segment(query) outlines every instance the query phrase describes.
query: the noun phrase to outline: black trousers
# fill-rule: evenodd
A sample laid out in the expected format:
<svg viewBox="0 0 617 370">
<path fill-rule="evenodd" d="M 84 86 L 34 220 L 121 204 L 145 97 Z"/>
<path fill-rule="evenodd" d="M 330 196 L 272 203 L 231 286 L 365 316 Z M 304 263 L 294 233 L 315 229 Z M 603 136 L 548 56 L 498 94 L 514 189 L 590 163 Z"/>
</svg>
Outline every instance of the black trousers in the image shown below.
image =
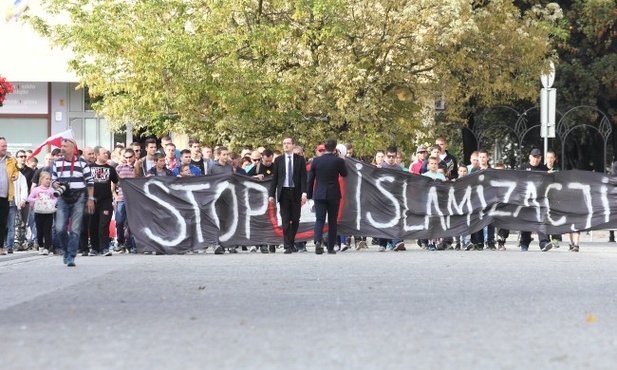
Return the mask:
<svg viewBox="0 0 617 370">
<path fill-rule="evenodd" d="M 80 233 L 79 253 L 86 252 L 86 254 L 89 250 L 89 238 L 91 237 L 90 232 L 90 215 L 87 214 L 85 210 L 84 211 L 82 219 L 82 223 Z"/>
<path fill-rule="evenodd" d="M 43 214 L 35 213 L 35 222 L 37 230 L 37 242 L 40 247 L 52 251 L 52 227 L 54 220 L 54 214 Z"/>
<path fill-rule="evenodd" d="M 323 236 L 323 230 L 326 219 L 326 214 L 327 212 L 328 228 L 328 237 L 326 246 L 328 250 L 332 250 L 337 243 L 337 228 L 338 214 L 340 203 L 340 199 L 328 199 L 326 200 L 314 200 L 315 207 L 316 221 L 314 227 L 314 238 L 315 242 L 322 242 Z"/>
<path fill-rule="evenodd" d="M 296 194 L 297 190 L 293 188 L 283 188 L 282 192 L 280 196 L 279 204 L 284 240 L 284 248 L 293 250 L 296 236 L 298 230 L 301 211 L 301 199 Z"/>
<path fill-rule="evenodd" d="M 5 239 L 7 235 L 7 224 L 9 212 L 9 203 L 8 198 L 0 198 L 0 248 L 3 248 Z"/>
<path fill-rule="evenodd" d="M 94 213 L 90 217 L 90 239 L 92 248 L 99 253 L 105 250 L 109 249 L 109 244 L 110 240 L 109 233 L 109 227 L 113 213 L 113 199 L 107 199 L 109 200 L 97 201 Z"/>
</svg>

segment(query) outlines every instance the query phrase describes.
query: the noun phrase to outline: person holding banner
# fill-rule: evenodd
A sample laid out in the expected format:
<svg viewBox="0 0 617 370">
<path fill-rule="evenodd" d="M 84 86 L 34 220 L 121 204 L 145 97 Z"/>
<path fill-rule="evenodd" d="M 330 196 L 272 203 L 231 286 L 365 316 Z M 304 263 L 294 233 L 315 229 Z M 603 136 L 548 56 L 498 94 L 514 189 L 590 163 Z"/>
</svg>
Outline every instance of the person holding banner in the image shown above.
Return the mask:
<svg viewBox="0 0 617 370">
<path fill-rule="evenodd" d="M 253 165 L 247 173 L 247 175 L 262 181 L 271 179 L 274 168 L 273 160 L 274 162 L 274 153 L 269 149 L 263 148 L 262 152 L 256 150 L 251 153 L 251 158 Z M 275 253 L 277 246 L 272 244 L 270 245 L 260 244 L 251 249 L 251 251 L 257 251 L 258 247 L 262 254 Z"/>
<path fill-rule="evenodd" d="M 274 161 L 271 187 L 269 190 L 269 202 L 274 203 L 275 198 L 279 203 L 280 215 L 281 215 L 285 254 L 293 253 L 295 246 L 295 238 L 299 225 L 301 210 L 301 206 L 306 203 L 307 197 L 306 189 L 307 183 L 307 178 L 306 163 L 304 157 L 294 154 L 293 150 L 295 145 L 295 141 L 292 137 L 288 136 L 283 139 L 283 145 L 284 155 L 277 157 Z"/>
<path fill-rule="evenodd" d="M 403 171 L 403 168 L 400 164 L 396 163 L 396 159 L 398 151 L 397 147 L 391 146 L 386 149 L 386 159 L 380 164 L 376 167 L 382 168 L 389 169 L 397 171 Z M 379 238 L 379 251 L 384 252 L 388 249 L 395 251 L 406 251 L 405 245 L 403 239 L 391 239 Z"/>
<path fill-rule="evenodd" d="M 542 153 L 537 147 L 531 150 L 529 157 L 529 161 L 523 164 L 520 169 L 530 171 L 548 171 L 548 168 L 542 162 Z M 547 234 L 539 231 L 537 233 L 541 250 L 545 252 L 553 248 L 554 244 L 550 240 Z M 525 231 L 521 231 L 520 236 L 520 243 L 521 251 L 528 251 L 529 246 L 532 240 L 531 236 L 531 232 Z"/>
<path fill-rule="evenodd" d="M 328 233 L 327 254 L 336 254 L 334 247 L 337 242 L 337 229 L 338 217 L 341 195 L 339 176 L 343 177 L 347 176 L 347 169 L 344 160 L 336 154 L 337 141 L 334 139 L 327 139 L 325 143 L 325 154 L 313 160 L 308 176 L 307 193 L 308 199 L 314 199 L 315 205 L 316 221 L 314 227 L 315 254 L 323 254 L 322 239 L 326 216 L 328 213 Z"/>
<path fill-rule="evenodd" d="M 545 159 L 546 163 L 545 164 L 548 169 L 548 173 L 552 174 L 560 171 L 560 168 L 556 165 L 557 158 L 556 154 L 553 150 L 548 150 L 545 154 Z M 563 240 L 561 234 L 557 235 L 550 235 L 550 238 L 555 248 L 559 248 L 559 243 Z"/>
</svg>

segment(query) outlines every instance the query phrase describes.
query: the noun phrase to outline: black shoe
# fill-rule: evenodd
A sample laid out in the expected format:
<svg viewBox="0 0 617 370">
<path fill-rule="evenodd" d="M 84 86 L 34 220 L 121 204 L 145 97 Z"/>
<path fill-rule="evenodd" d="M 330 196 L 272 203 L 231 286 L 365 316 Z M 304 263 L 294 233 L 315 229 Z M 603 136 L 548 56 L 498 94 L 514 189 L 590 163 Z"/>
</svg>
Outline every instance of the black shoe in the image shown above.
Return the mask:
<svg viewBox="0 0 617 370">
<path fill-rule="evenodd" d="M 275 253 L 276 251 L 276 247 L 275 245 L 271 245 L 267 248 L 269 248 L 269 253 Z"/>
<path fill-rule="evenodd" d="M 214 251 L 215 254 L 224 254 L 225 251 L 223 247 L 219 245 L 218 247 L 217 245 Z"/>
<path fill-rule="evenodd" d="M 284 253 L 285 254 L 292 254 L 293 252 L 293 248 L 285 248 Z"/>
<path fill-rule="evenodd" d="M 321 243 L 315 243 L 315 253 L 318 254 L 323 254 L 324 252 L 324 251 L 323 247 Z"/>
<path fill-rule="evenodd" d="M 260 249 L 261 253 L 266 254 L 268 254 L 269 253 L 268 248 L 267 246 L 260 246 Z"/>
<path fill-rule="evenodd" d="M 328 249 L 327 252 L 329 254 L 336 254 L 336 251 L 333 249 Z"/>
<path fill-rule="evenodd" d="M 238 253 L 236 247 L 231 247 L 229 248 L 228 249 L 228 253 L 235 254 L 233 253 Z"/>
</svg>

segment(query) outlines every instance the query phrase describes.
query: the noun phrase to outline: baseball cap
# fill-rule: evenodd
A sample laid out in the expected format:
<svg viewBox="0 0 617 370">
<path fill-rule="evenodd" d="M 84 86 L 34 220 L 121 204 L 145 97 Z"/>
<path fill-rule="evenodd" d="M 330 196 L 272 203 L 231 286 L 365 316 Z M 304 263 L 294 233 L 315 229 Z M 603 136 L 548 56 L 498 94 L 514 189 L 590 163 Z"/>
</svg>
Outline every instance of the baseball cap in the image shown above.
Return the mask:
<svg viewBox="0 0 617 370">
<path fill-rule="evenodd" d="M 425 152 L 427 152 L 427 147 L 424 145 L 420 145 L 417 149 L 416 153 Z"/>
<path fill-rule="evenodd" d="M 531 150 L 530 155 L 533 156 L 542 156 L 542 152 L 537 148 L 535 148 Z"/>
<path fill-rule="evenodd" d="M 316 149 L 318 151 L 323 151 L 321 150 L 325 151 L 325 145 L 323 144 L 321 144 L 317 146 Z"/>
</svg>

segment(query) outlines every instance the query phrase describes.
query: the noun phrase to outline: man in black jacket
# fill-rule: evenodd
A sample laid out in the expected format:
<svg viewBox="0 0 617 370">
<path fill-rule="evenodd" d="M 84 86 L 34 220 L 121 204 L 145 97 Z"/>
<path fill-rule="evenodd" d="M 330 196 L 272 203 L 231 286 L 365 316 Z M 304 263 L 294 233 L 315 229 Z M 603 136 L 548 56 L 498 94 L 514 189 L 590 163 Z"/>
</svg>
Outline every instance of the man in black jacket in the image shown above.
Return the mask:
<svg viewBox="0 0 617 370">
<path fill-rule="evenodd" d="M 335 151 L 337 143 L 336 139 L 327 139 L 325 143 L 325 154 L 313 160 L 308 176 L 307 197 L 314 200 L 315 204 L 316 221 L 314 228 L 314 237 L 317 255 L 323 253 L 322 239 L 323 235 L 323 230 L 327 211 L 328 217 L 328 235 L 327 250 L 329 254 L 335 254 L 334 248 L 337 240 L 337 224 L 341 195 L 339 180 L 339 176 L 343 177 L 347 176 L 347 170 L 343 159 L 339 158 Z"/>
<path fill-rule="evenodd" d="M 306 201 L 307 171 L 304 157 L 294 154 L 293 151 L 295 144 L 294 139 L 288 136 L 283 139 L 283 146 L 284 154 L 276 158 L 274 162 L 272 176 L 272 182 L 269 191 L 269 202 L 274 203 L 275 198 L 279 203 L 279 207 L 281 215 L 285 254 L 290 254 L 294 251 L 295 238 L 299 225 L 301 211 L 301 207 Z"/>
<path fill-rule="evenodd" d="M 530 171 L 548 171 L 548 168 L 542 162 L 542 153 L 539 149 L 535 148 L 531 150 L 529 157 L 529 161 L 521 165 L 520 169 Z M 545 252 L 553 248 L 554 244 L 546 233 L 538 231 L 537 233 L 541 250 Z M 520 236 L 520 246 L 522 251 L 527 251 L 532 240 L 531 236 L 531 232 L 525 231 L 521 231 Z"/>
</svg>

